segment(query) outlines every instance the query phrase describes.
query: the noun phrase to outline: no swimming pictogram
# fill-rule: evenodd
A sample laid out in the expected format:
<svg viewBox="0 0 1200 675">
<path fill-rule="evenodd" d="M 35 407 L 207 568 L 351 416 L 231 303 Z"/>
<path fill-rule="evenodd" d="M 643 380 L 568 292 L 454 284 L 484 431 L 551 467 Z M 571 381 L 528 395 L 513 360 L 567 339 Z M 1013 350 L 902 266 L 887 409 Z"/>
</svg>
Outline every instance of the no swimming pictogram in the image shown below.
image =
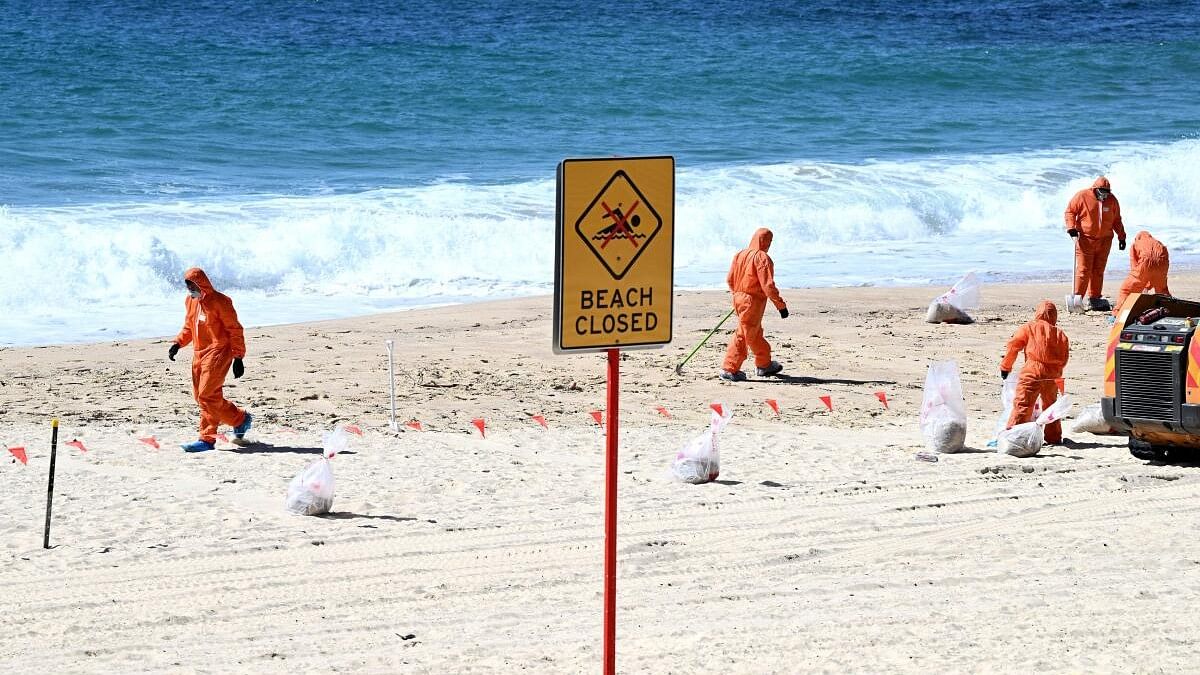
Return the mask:
<svg viewBox="0 0 1200 675">
<path fill-rule="evenodd" d="M 612 277 L 617 280 L 622 279 L 646 249 L 661 229 L 663 219 L 626 172 L 622 169 L 615 172 L 586 208 L 575 223 L 575 231 Z"/>
<path fill-rule="evenodd" d="M 554 346 L 556 353 L 654 347 L 670 342 L 672 329 L 674 225 L 674 158 L 669 156 L 564 159 L 559 165 L 556 180 Z"/>
</svg>

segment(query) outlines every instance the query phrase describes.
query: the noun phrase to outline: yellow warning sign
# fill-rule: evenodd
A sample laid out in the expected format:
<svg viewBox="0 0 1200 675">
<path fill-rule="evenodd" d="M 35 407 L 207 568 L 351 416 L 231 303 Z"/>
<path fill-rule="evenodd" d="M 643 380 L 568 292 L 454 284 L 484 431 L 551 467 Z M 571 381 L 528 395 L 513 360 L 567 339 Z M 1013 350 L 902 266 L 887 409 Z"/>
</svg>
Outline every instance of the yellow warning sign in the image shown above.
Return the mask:
<svg viewBox="0 0 1200 675">
<path fill-rule="evenodd" d="M 558 169 L 554 344 L 555 352 L 583 351 L 663 345 L 671 341 L 672 319 L 674 216 L 674 158 L 668 157 L 563 160 Z"/>
</svg>

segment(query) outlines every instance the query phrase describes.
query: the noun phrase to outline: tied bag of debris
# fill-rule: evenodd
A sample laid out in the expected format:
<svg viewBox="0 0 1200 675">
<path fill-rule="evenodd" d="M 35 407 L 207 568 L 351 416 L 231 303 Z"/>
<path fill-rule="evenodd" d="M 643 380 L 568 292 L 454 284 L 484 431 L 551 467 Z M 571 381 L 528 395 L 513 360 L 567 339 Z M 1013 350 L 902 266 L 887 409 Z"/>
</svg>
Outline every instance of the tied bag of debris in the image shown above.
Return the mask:
<svg viewBox="0 0 1200 675">
<path fill-rule="evenodd" d="M 1044 427 L 1053 422 L 1063 419 L 1070 410 L 1071 404 L 1069 397 L 1062 396 L 1046 410 L 1039 415 L 1035 421 L 1016 425 L 999 435 L 997 452 L 1021 458 L 1031 457 L 1039 453 L 1044 441 Z"/>
<path fill-rule="evenodd" d="M 1003 380 L 1001 392 L 1001 412 L 998 418 L 992 439 L 988 444 L 989 449 L 997 447 L 999 435 L 1006 430 L 1014 407 L 1015 395 L 1019 377 L 1015 375 Z M 1033 414 L 1036 418 L 1042 411 L 1040 399 L 1035 401 Z"/>
<path fill-rule="evenodd" d="M 1076 417 L 1071 430 L 1076 433 L 1088 433 L 1096 435 L 1122 435 L 1111 427 L 1104 418 L 1100 402 L 1084 407 Z"/>
<path fill-rule="evenodd" d="M 969 272 L 956 283 L 950 290 L 934 299 L 928 307 L 926 321 L 932 323 L 972 324 L 974 320 L 967 312 L 979 309 L 981 284 L 973 272 Z"/>
<path fill-rule="evenodd" d="M 725 404 L 714 404 L 709 429 L 704 433 L 694 438 L 682 449 L 677 454 L 671 465 L 670 473 L 675 480 L 693 484 L 700 484 L 713 481 L 718 477 L 720 468 L 719 447 L 719 434 L 731 420 L 733 413 L 732 406 Z"/>
<path fill-rule="evenodd" d="M 289 485 L 285 507 L 290 513 L 301 515 L 318 515 L 330 512 L 333 503 L 335 482 L 330 459 L 348 448 L 349 440 L 347 432 L 340 427 L 323 435 L 323 456 L 311 463 L 302 471 L 295 476 Z"/>
<path fill-rule="evenodd" d="M 941 453 L 956 453 L 965 447 L 967 420 L 959 373 L 955 361 L 944 361 L 930 364 L 925 382 L 920 419 L 920 427 L 927 446 L 930 450 Z"/>
</svg>

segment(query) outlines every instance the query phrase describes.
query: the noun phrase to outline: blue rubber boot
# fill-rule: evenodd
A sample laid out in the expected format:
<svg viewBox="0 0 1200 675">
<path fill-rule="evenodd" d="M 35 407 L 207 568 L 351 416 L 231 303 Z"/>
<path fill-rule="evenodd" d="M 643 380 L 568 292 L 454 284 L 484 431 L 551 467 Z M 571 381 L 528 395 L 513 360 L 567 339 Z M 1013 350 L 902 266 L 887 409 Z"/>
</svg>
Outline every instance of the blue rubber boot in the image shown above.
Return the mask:
<svg viewBox="0 0 1200 675">
<path fill-rule="evenodd" d="M 202 440 L 198 440 L 186 444 L 180 445 L 185 452 L 203 452 L 215 449 L 215 444 Z"/>
<path fill-rule="evenodd" d="M 242 423 L 234 428 L 235 437 L 239 439 L 244 438 L 245 434 L 252 428 L 252 415 L 247 411 L 244 415 L 244 419 Z"/>
</svg>

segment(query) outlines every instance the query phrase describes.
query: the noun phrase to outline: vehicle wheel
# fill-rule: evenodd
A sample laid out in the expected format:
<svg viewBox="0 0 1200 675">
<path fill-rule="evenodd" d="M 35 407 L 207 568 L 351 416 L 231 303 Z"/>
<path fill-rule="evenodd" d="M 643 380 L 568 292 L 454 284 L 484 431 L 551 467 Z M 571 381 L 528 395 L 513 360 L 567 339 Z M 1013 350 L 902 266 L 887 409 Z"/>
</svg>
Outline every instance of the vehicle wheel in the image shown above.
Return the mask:
<svg viewBox="0 0 1200 675">
<path fill-rule="evenodd" d="M 1161 446 L 1156 446 L 1146 441 L 1132 437 L 1130 437 L 1128 443 L 1130 453 L 1136 458 L 1147 461 L 1161 461 L 1166 460 L 1168 453 L 1167 449 Z"/>
</svg>

